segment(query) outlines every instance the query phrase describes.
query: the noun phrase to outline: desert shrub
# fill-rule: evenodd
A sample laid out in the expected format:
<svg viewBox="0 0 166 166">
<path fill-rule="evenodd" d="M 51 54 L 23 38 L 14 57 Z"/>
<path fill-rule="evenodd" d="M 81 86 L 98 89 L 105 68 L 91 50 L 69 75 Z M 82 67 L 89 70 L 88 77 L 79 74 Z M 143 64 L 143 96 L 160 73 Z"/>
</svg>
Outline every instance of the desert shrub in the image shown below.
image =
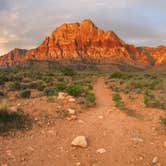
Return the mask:
<svg viewBox="0 0 166 166">
<path fill-rule="evenodd" d="M 160 123 L 165 126 L 166 129 L 166 115 L 162 117 L 160 117 Z"/>
<path fill-rule="evenodd" d="M 152 94 L 152 92 L 148 90 L 147 89 L 144 93 L 144 104 L 148 107 L 152 107 L 157 108 L 166 109 L 166 99 L 165 95 L 160 94 L 156 95 Z"/>
<path fill-rule="evenodd" d="M 31 82 L 28 84 L 28 88 L 33 89 L 37 89 L 38 86 L 36 82 Z"/>
<path fill-rule="evenodd" d="M 114 93 L 112 99 L 114 102 L 118 102 L 122 100 L 122 99 L 119 93 L 115 93 L 115 95 Z"/>
<path fill-rule="evenodd" d="M 159 80 L 152 80 L 154 81 L 150 82 L 149 87 L 149 89 L 153 90 L 153 88 L 154 90 L 159 83 Z"/>
<path fill-rule="evenodd" d="M 48 96 L 52 96 L 56 95 L 56 91 L 54 87 L 46 87 L 44 90 L 44 95 Z"/>
<path fill-rule="evenodd" d="M 43 91 L 45 87 L 46 87 L 45 82 L 40 80 L 40 81 L 37 82 L 37 88 L 39 91 Z"/>
<path fill-rule="evenodd" d="M 12 82 L 10 85 L 10 90 L 20 90 L 21 89 L 21 85 L 20 82 Z"/>
<path fill-rule="evenodd" d="M 150 105 L 150 101 L 151 103 L 152 96 L 151 92 L 147 89 L 146 91 L 145 89 L 144 96 L 144 103 L 148 108 Z"/>
<path fill-rule="evenodd" d="M 31 91 L 29 90 L 21 90 L 23 91 L 19 91 L 17 95 L 18 97 L 23 98 L 30 98 L 31 94 Z"/>
<path fill-rule="evenodd" d="M 17 112 L 10 112 L 7 107 L 3 107 L 5 108 L 0 108 L 0 132 L 2 133 L 7 132 L 12 130 L 21 129 L 29 129 L 32 125 L 31 119 L 23 112 L 23 110 L 18 109 Z"/>
<path fill-rule="evenodd" d="M 123 77 L 123 73 L 119 72 L 113 72 L 110 77 L 113 78 L 119 79 Z"/>
<path fill-rule="evenodd" d="M 64 91 L 66 88 L 67 87 L 65 82 L 59 82 L 55 84 L 55 89 L 58 91 Z"/>
<path fill-rule="evenodd" d="M 58 77 L 57 80 L 61 82 L 65 81 L 64 80 L 64 77 Z"/>
<path fill-rule="evenodd" d="M 68 94 L 76 97 L 80 96 L 83 92 L 83 88 L 78 84 L 73 84 L 69 86 L 69 88 L 68 86 L 66 90 Z"/>
<path fill-rule="evenodd" d="M 119 88 L 118 87 L 114 85 L 110 85 L 109 87 L 112 91 L 117 92 L 119 91 Z"/>
<path fill-rule="evenodd" d="M 94 104 L 96 100 L 95 94 L 93 93 L 87 93 L 86 98 L 86 100 L 90 103 Z"/>
<path fill-rule="evenodd" d="M 115 107 L 119 108 L 121 110 L 125 110 L 126 108 L 119 93 L 115 93 L 114 95 L 113 93 L 112 99 L 115 103 Z"/>
<path fill-rule="evenodd" d="M 55 101 L 55 98 L 52 96 L 48 96 L 47 102 L 52 103 L 56 102 Z"/>
<path fill-rule="evenodd" d="M 62 67 L 61 71 L 64 75 L 69 76 L 73 76 L 75 73 L 73 69 L 69 67 L 65 66 L 63 67 Z"/>
</svg>

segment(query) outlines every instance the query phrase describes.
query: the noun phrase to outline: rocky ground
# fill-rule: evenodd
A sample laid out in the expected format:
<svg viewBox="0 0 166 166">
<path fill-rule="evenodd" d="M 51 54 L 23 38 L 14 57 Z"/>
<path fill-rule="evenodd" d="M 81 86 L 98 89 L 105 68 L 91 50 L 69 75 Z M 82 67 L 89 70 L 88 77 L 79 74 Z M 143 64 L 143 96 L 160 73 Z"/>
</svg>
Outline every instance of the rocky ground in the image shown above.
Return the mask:
<svg viewBox="0 0 166 166">
<path fill-rule="evenodd" d="M 39 125 L 34 127 L 29 131 L 19 132 L 9 136 L 0 136 L 0 166 L 19 166 L 23 165 L 28 166 L 111 166 L 166 166 L 166 137 L 164 129 L 159 120 L 161 115 L 163 115 L 163 111 L 159 109 L 155 109 L 145 108 L 144 104 L 140 101 L 140 96 L 138 96 L 133 100 L 129 102 L 127 98 L 124 98 L 125 103 L 135 111 L 140 116 L 133 117 L 114 107 L 114 103 L 112 101 L 112 92 L 107 87 L 102 78 L 100 77 L 94 86 L 94 92 L 96 96 L 96 106 L 86 110 L 77 116 L 74 120 L 65 119 L 57 119 L 53 123 L 42 126 Z"/>
</svg>

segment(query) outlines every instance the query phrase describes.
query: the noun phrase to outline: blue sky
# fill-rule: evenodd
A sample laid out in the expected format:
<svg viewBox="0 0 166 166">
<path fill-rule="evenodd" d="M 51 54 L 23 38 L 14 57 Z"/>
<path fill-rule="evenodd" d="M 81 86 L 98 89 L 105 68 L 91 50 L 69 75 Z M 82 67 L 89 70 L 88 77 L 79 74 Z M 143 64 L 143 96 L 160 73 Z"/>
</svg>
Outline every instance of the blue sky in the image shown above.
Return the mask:
<svg viewBox="0 0 166 166">
<path fill-rule="evenodd" d="M 7 53 L 10 50 L 14 48 L 27 48 L 27 49 L 35 47 L 41 43 L 46 36 L 58 26 L 65 22 L 79 22 L 86 18 L 90 19 L 99 27 L 105 30 L 111 29 L 124 40 L 129 43 L 135 44 L 139 46 L 142 45 L 153 46 L 162 45 L 166 45 L 166 1 L 162 0 L 59 0 L 0 0 L 0 55 Z"/>
</svg>

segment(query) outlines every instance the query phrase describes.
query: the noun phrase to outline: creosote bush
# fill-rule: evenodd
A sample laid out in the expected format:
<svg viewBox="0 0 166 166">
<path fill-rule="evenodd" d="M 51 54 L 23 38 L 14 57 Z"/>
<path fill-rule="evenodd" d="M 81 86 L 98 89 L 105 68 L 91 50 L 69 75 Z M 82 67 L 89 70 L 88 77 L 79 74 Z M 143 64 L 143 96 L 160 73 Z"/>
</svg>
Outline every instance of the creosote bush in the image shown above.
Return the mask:
<svg viewBox="0 0 166 166">
<path fill-rule="evenodd" d="M 89 102 L 91 104 L 95 104 L 96 98 L 94 93 L 87 93 L 86 98 L 87 102 Z"/>
<path fill-rule="evenodd" d="M 6 107 L 2 108 L 0 108 L 0 133 L 8 132 L 10 131 L 24 129 L 28 129 L 32 127 L 32 122 L 28 115 L 26 115 L 20 107 L 19 109 L 18 107 L 17 112 L 12 112 Z"/>
<path fill-rule="evenodd" d="M 68 94 L 72 96 L 79 97 L 83 92 L 83 88 L 78 84 L 73 84 L 69 86 L 68 85 L 67 89 L 66 89 Z"/>
<path fill-rule="evenodd" d="M 65 66 L 63 67 L 62 67 L 61 71 L 64 75 L 69 76 L 73 76 L 75 73 L 73 69 L 69 67 Z"/>
<path fill-rule="evenodd" d="M 53 96 L 57 94 L 55 88 L 53 87 L 46 87 L 44 90 L 44 95 L 49 96 Z"/>
<path fill-rule="evenodd" d="M 18 97 L 23 98 L 28 98 L 26 99 L 30 98 L 31 94 L 31 91 L 29 90 L 21 90 L 23 91 L 19 91 L 17 95 Z"/>
<path fill-rule="evenodd" d="M 12 82 L 10 85 L 10 90 L 20 90 L 21 89 L 21 85 L 20 82 Z"/>
</svg>

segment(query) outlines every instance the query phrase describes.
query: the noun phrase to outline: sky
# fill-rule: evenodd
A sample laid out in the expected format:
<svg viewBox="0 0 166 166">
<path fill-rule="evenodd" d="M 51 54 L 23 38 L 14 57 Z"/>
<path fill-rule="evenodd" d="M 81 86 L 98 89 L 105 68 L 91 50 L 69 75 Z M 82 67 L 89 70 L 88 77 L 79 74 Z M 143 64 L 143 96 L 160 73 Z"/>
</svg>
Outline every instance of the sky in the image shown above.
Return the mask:
<svg viewBox="0 0 166 166">
<path fill-rule="evenodd" d="M 86 18 L 90 19 L 100 28 L 106 30 L 112 30 L 121 38 L 128 43 L 134 44 L 138 46 L 146 45 L 151 46 L 166 45 L 166 0 L 0 0 L 0 56 L 8 52 L 14 48 L 23 48 L 28 49 L 36 47 L 43 41 L 45 37 L 49 35 L 55 28 L 64 23 L 76 22 L 80 22 Z"/>
</svg>

